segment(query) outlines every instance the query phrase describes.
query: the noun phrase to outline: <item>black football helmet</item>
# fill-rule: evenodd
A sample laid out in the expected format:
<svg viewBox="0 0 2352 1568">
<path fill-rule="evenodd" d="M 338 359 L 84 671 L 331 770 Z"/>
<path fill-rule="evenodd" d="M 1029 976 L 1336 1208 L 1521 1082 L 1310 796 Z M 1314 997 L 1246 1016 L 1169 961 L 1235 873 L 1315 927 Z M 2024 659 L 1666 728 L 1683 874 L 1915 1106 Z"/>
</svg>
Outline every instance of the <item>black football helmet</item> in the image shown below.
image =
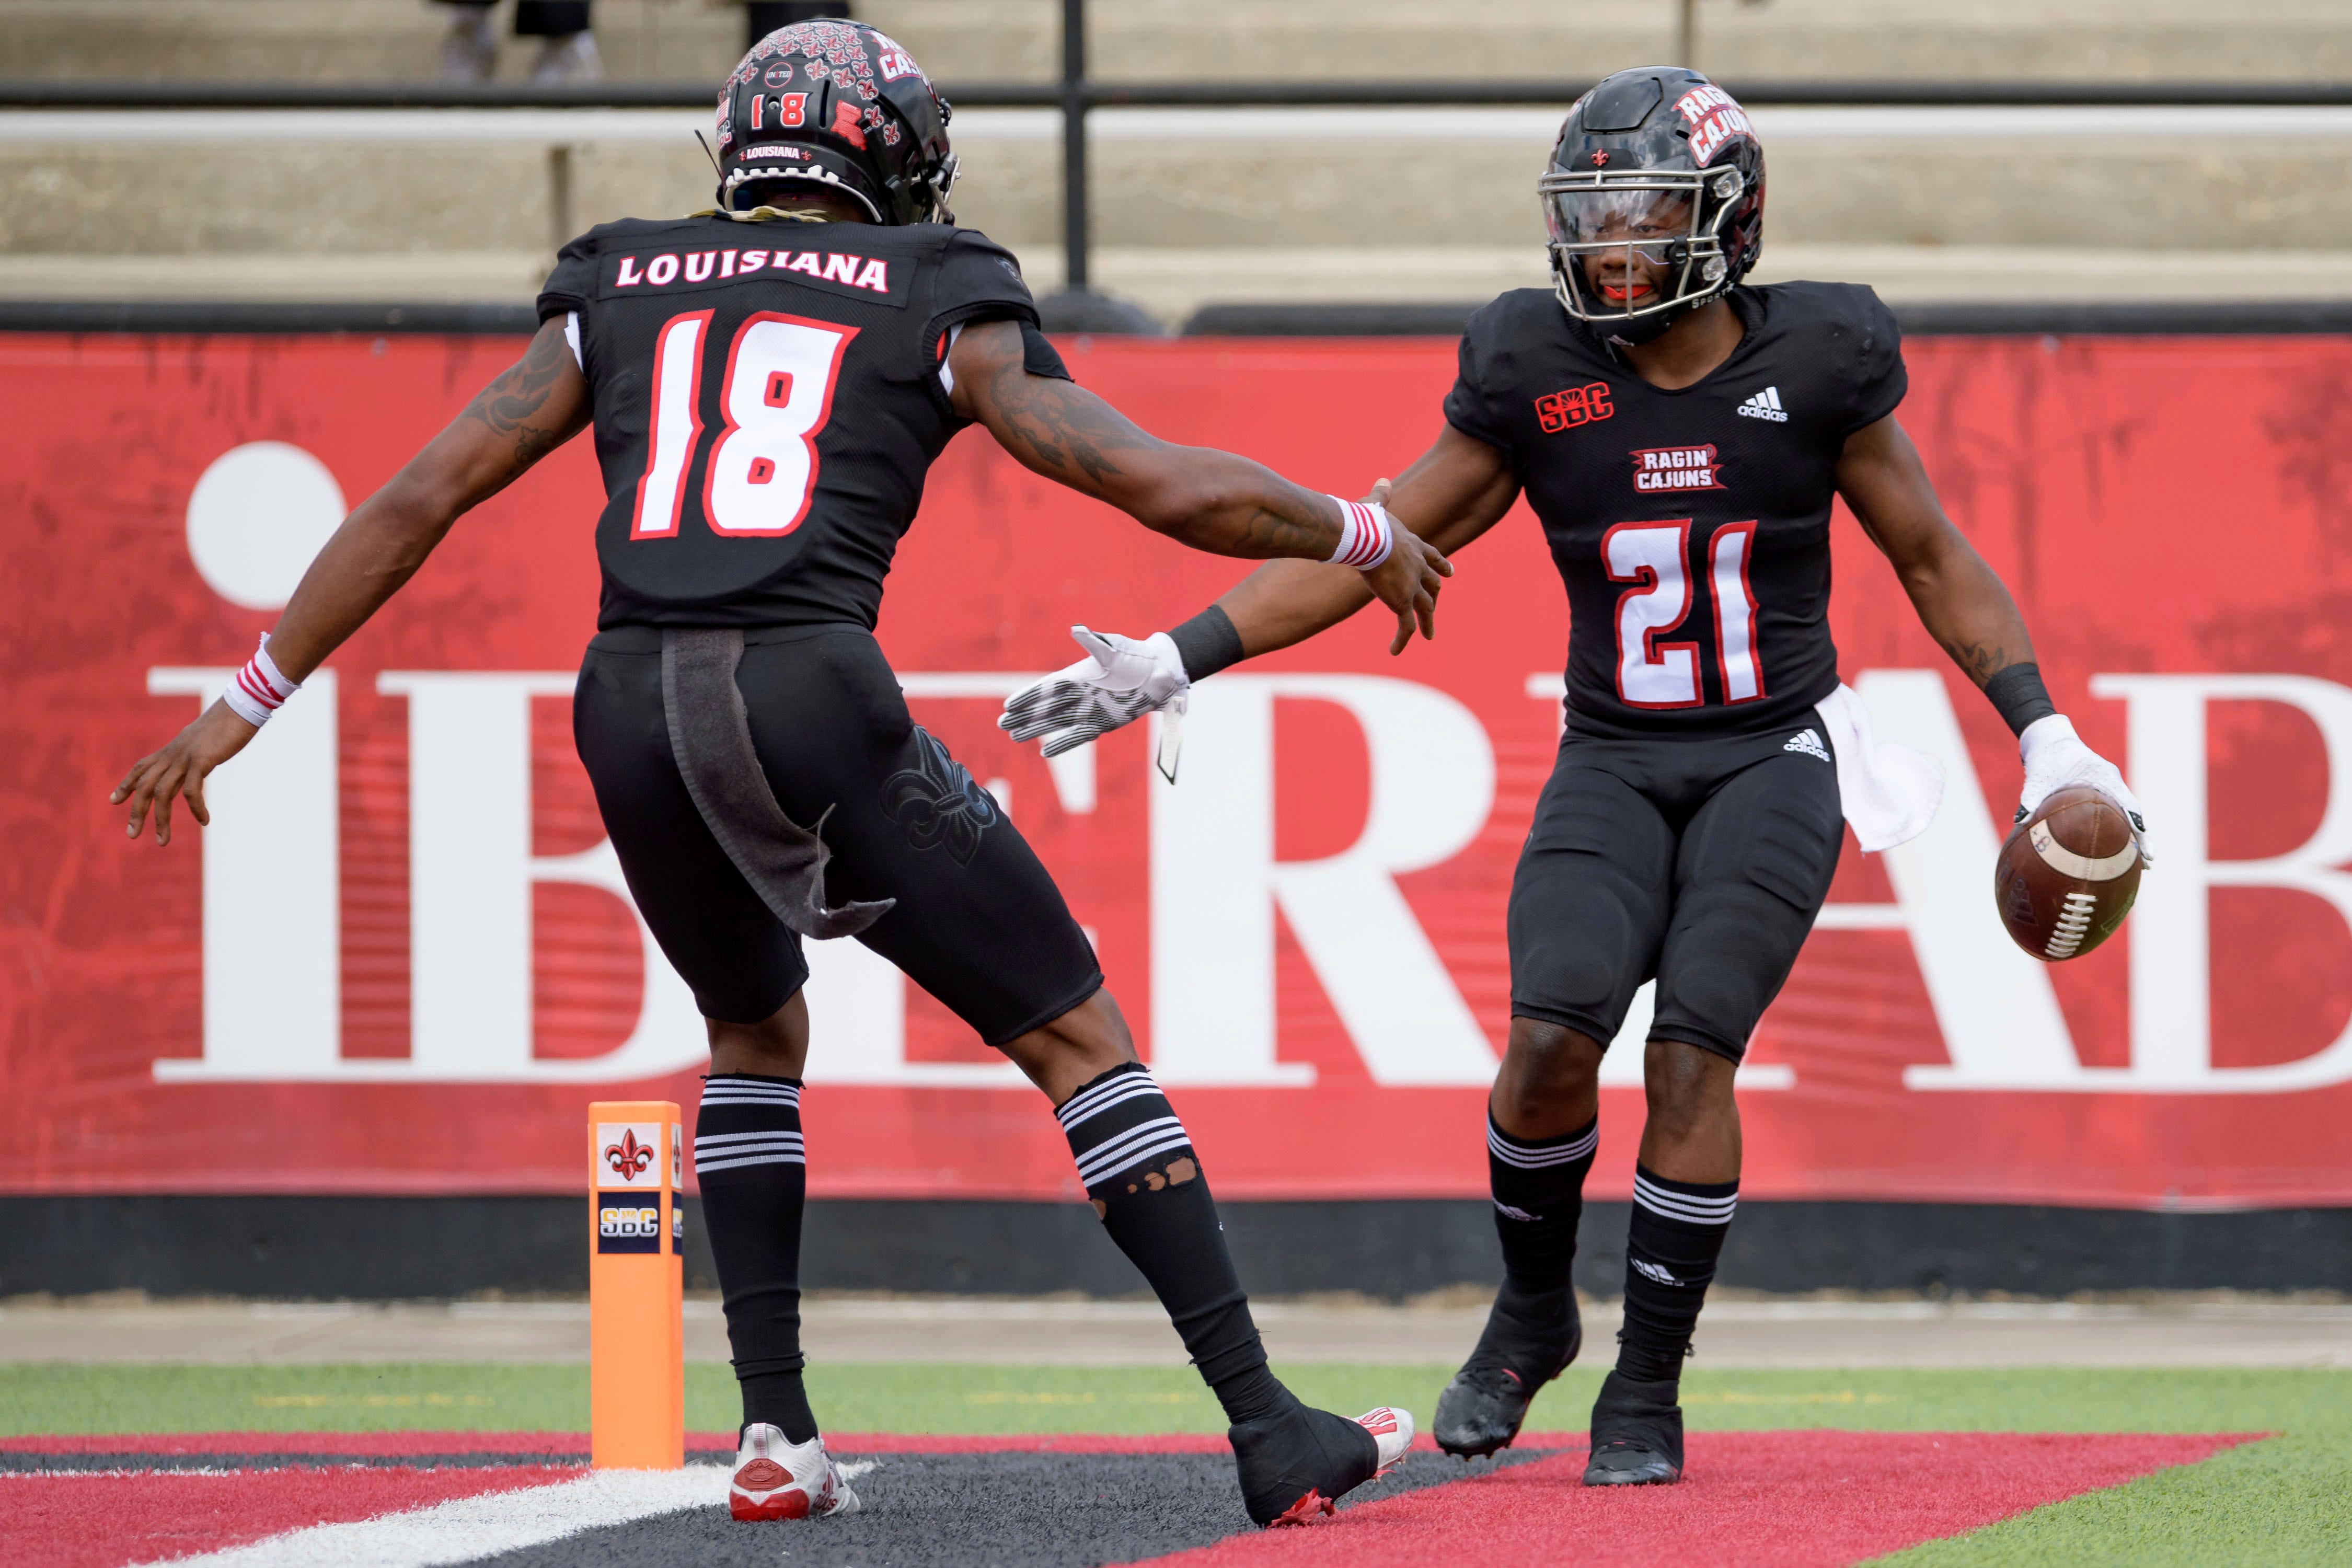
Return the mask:
<svg viewBox="0 0 2352 1568">
<path fill-rule="evenodd" d="M 1698 72 L 1676 67 L 1645 67 L 1617 72 L 1596 85 L 1569 111 L 1538 191 L 1547 221 L 1556 291 L 1568 312 L 1625 344 L 1650 342 L 1693 309 L 1729 291 L 1746 276 L 1759 254 L 1765 177 L 1762 150 L 1748 115 L 1729 95 Z M 1611 300 L 1590 275 L 1588 259 L 1612 251 L 1667 269 L 1654 299 Z"/>
<path fill-rule="evenodd" d="M 946 132 L 951 109 L 905 49 L 872 26 L 845 21 L 822 20 L 797 23 L 772 33 L 751 49 L 721 89 L 717 106 L 719 207 L 732 212 L 744 187 L 780 181 L 805 181 L 853 197 L 881 225 L 954 221 L 947 203 L 958 166 Z"/>
</svg>

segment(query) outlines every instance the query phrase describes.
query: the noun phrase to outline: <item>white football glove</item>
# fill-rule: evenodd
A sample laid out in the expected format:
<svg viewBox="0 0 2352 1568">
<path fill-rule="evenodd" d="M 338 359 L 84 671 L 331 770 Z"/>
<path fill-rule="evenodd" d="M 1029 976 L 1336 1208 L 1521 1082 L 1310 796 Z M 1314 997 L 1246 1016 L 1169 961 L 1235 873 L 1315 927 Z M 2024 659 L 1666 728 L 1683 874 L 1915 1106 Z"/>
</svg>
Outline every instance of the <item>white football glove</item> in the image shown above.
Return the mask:
<svg viewBox="0 0 2352 1568">
<path fill-rule="evenodd" d="M 1188 710 L 1190 680 L 1174 641 L 1164 631 L 1138 641 L 1117 634 L 1097 634 L 1080 625 L 1071 634 L 1090 657 L 1044 678 L 1007 698 L 998 725 L 1021 742 L 1044 735 L 1043 755 L 1052 757 L 1071 751 L 1152 711 L 1163 716 L 1156 765 L 1172 784 L 1181 742 L 1181 718 Z"/>
<path fill-rule="evenodd" d="M 2145 820 L 2140 805 L 2117 769 L 2080 741 L 2068 719 L 2053 713 L 2029 724 L 2019 738 L 2025 775 L 2016 821 L 2022 822 L 2052 794 L 2064 787 L 2084 786 L 2095 790 L 2121 809 L 2131 822 L 2143 864 L 2153 866 Z"/>
</svg>

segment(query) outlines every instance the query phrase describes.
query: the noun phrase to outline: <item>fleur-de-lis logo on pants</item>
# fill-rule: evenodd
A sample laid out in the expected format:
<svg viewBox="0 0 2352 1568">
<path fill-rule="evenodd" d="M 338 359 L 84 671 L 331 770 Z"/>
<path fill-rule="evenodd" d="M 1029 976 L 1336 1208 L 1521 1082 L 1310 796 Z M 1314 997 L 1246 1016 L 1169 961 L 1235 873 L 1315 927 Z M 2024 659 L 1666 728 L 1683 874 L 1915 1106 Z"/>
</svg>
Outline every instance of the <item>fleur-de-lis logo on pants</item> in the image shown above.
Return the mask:
<svg viewBox="0 0 2352 1568">
<path fill-rule="evenodd" d="M 917 849 L 941 847 L 960 865 L 968 865 L 979 848 L 983 832 L 1002 818 L 994 799 L 950 755 L 942 744 L 919 725 L 912 731 L 915 766 L 896 772 L 884 782 L 883 803 Z"/>
<path fill-rule="evenodd" d="M 604 1156 L 606 1163 L 624 1181 L 633 1180 L 646 1171 L 656 1157 L 655 1145 L 638 1142 L 635 1138 L 633 1130 L 625 1130 L 620 1142 L 605 1147 Z"/>
</svg>

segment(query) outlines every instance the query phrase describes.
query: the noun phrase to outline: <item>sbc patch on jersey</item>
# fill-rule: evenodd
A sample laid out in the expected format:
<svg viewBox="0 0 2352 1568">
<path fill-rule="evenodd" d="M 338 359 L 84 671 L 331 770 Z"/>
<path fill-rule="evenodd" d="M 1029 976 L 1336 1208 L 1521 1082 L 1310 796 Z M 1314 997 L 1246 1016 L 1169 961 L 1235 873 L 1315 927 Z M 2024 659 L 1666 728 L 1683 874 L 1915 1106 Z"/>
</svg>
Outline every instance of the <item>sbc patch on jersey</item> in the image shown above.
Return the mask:
<svg viewBox="0 0 2352 1568">
<path fill-rule="evenodd" d="M 1607 382 L 1595 382 L 1586 385 L 1565 389 L 1533 400 L 1539 427 L 1549 434 L 1612 417 L 1615 411 Z"/>
</svg>

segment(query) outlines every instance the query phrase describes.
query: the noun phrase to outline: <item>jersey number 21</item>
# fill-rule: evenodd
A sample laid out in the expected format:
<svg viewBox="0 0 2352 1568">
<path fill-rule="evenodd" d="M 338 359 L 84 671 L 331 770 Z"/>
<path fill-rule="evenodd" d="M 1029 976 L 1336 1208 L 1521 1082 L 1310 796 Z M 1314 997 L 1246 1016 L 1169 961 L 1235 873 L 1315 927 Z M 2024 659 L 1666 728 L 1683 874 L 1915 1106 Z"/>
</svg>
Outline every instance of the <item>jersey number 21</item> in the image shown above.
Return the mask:
<svg viewBox="0 0 2352 1568">
<path fill-rule="evenodd" d="M 1610 580 L 1635 584 L 1619 596 L 1616 611 L 1618 697 L 1630 707 L 1654 709 L 1691 707 L 1703 703 L 1696 641 L 1663 642 L 1659 639 L 1681 626 L 1692 609 L 1693 588 L 1687 570 L 1690 521 L 1619 523 L 1604 533 L 1601 553 Z M 1721 687 L 1727 704 L 1754 700 L 1766 695 L 1755 631 L 1758 607 L 1748 585 L 1748 567 L 1758 524 L 1752 521 L 1724 525 L 1713 534 L 1706 556 Z"/>
</svg>

